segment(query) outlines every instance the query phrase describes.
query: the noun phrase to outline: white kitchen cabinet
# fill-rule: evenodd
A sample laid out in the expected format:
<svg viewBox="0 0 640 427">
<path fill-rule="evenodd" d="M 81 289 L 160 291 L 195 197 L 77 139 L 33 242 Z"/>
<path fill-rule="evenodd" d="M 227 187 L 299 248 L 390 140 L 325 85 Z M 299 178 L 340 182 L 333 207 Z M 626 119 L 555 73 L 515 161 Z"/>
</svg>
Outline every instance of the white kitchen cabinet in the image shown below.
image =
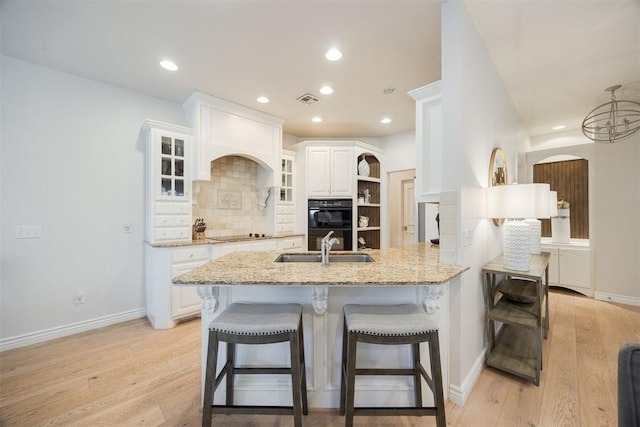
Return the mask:
<svg viewBox="0 0 640 427">
<path fill-rule="evenodd" d="M 591 297 L 594 296 L 592 267 L 591 256 L 592 255 L 590 247 L 581 242 L 582 244 L 566 245 L 544 243 L 540 246 L 542 251 L 551 253 L 549 268 L 549 284 L 553 286 L 558 286 L 570 289 Z"/>
<path fill-rule="evenodd" d="M 442 147 L 443 143 L 442 130 L 443 126 L 442 115 L 442 87 L 441 80 L 408 92 L 416 103 L 416 165 L 415 202 L 439 202 L 439 194 L 442 190 Z"/>
<path fill-rule="evenodd" d="M 353 197 L 354 189 L 354 172 L 353 151 L 353 147 L 337 147 L 316 146 L 307 148 L 306 155 L 307 193 L 308 197 L 330 197 L 334 196 L 345 197 Z"/>
<path fill-rule="evenodd" d="M 281 205 L 279 204 L 276 208 L 276 221 L 275 228 L 276 234 L 280 234 L 291 233 L 295 232 L 296 227 L 296 223 L 295 212 L 296 212 L 295 205 Z"/>
<path fill-rule="evenodd" d="M 295 200 L 294 198 L 295 160 L 295 153 L 287 153 L 283 152 L 281 163 L 281 181 L 279 202 L 282 204 L 293 204 Z"/>
<path fill-rule="evenodd" d="M 281 183 L 279 191 L 279 196 L 275 208 L 275 234 L 292 233 L 296 231 L 296 220 L 295 216 L 296 212 L 295 197 L 295 152 L 283 151 L 281 167 Z"/>
<path fill-rule="evenodd" d="M 294 252 L 301 251 L 305 248 L 304 241 L 304 237 L 300 236 L 296 236 L 294 237 L 278 239 L 278 243 L 277 250 L 279 251 Z"/>
<path fill-rule="evenodd" d="M 155 329 L 168 329 L 174 327 L 177 320 L 198 316 L 201 308 L 200 300 L 195 287 L 176 286 L 172 282 L 172 278 L 189 271 L 209 261 L 210 257 L 210 245 L 199 245 L 170 248 L 166 247 L 154 247 L 145 245 L 145 269 L 147 318 Z"/>
<path fill-rule="evenodd" d="M 190 129 L 183 127 L 155 121 L 147 120 L 143 128 L 146 134 L 146 241 L 154 243 L 191 240 L 191 187 L 189 155 L 192 138 Z"/>
<path fill-rule="evenodd" d="M 214 245 L 212 260 L 218 258 L 233 252 L 242 251 L 273 251 L 277 250 L 277 239 L 257 239 L 259 240 L 223 243 Z"/>
</svg>

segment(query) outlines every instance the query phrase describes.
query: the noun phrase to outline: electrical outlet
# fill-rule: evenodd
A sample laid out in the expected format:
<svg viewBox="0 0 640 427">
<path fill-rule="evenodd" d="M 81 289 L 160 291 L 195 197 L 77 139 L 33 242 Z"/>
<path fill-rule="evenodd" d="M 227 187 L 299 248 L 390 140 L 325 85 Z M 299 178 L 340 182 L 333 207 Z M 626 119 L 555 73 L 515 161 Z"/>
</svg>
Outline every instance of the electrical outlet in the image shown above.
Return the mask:
<svg viewBox="0 0 640 427">
<path fill-rule="evenodd" d="M 41 238 L 41 225 L 21 225 L 16 227 L 15 232 L 15 239 L 30 239 Z"/>
<path fill-rule="evenodd" d="M 86 292 L 81 290 L 78 290 L 76 293 L 74 300 L 74 303 L 77 305 L 86 303 Z"/>
<path fill-rule="evenodd" d="M 463 232 L 463 242 L 464 246 L 471 246 L 473 241 L 473 229 L 465 229 Z"/>
<path fill-rule="evenodd" d="M 124 223 L 123 226 L 123 232 L 126 233 L 131 233 L 132 231 L 132 225 L 129 223 Z"/>
</svg>

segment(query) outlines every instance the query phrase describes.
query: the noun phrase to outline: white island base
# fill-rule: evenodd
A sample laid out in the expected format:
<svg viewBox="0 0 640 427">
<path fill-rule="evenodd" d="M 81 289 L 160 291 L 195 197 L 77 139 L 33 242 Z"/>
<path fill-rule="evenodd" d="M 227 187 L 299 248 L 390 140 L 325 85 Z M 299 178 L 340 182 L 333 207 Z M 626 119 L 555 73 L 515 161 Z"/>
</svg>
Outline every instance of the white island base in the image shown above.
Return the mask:
<svg viewBox="0 0 640 427">
<path fill-rule="evenodd" d="M 294 285 L 232 285 L 226 286 L 198 285 L 198 292 L 202 299 L 202 360 L 206 361 L 208 326 L 231 302 L 253 302 L 298 303 L 303 306 L 304 339 L 309 406 L 313 408 L 339 408 L 342 331 L 342 309 L 345 304 L 376 304 L 415 303 L 423 306 L 439 327 L 440 348 L 445 401 L 448 397 L 449 335 L 449 281 L 443 284 L 425 285 L 412 284 L 386 286 L 374 285 L 340 286 Z M 236 379 L 234 404 L 244 405 L 291 405 L 291 378 L 286 375 L 240 375 Z M 356 387 L 356 406 L 413 406 L 413 379 L 409 377 L 370 376 L 359 378 Z M 411 362 L 408 345 L 400 346 L 387 346 L 361 343 L 358 347 L 358 367 L 409 367 Z M 288 343 L 262 345 L 237 345 L 237 355 L 238 365 L 289 366 L 289 354 Z M 427 386 L 423 384 L 423 405 L 433 405 L 433 398 Z M 225 361 L 226 346 L 223 342 L 219 351 L 218 373 Z M 423 366 L 430 369 L 426 344 L 422 344 L 421 355 Z M 215 404 L 224 404 L 225 387 L 221 386 L 216 393 Z M 202 368 L 202 383 L 204 383 L 204 362 Z"/>
</svg>

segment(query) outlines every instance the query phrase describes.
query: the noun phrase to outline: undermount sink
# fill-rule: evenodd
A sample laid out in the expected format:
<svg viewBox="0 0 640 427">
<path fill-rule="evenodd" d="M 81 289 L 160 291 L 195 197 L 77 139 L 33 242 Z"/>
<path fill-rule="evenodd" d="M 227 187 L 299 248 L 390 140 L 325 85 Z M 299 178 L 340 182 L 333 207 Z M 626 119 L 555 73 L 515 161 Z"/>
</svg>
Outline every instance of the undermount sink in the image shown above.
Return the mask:
<svg viewBox="0 0 640 427">
<path fill-rule="evenodd" d="M 301 254 L 280 254 L 273 262 L 284 262 L 289 263 L 293 262 L 302 263 L 308 263 L 321 262 L 321 254 Z M 366 254 L 350 253 L 346 253 L 342 254 L 329 254 L 329 263 L 340 262 L 374 262 L 373 258 Z"/>
</svg>

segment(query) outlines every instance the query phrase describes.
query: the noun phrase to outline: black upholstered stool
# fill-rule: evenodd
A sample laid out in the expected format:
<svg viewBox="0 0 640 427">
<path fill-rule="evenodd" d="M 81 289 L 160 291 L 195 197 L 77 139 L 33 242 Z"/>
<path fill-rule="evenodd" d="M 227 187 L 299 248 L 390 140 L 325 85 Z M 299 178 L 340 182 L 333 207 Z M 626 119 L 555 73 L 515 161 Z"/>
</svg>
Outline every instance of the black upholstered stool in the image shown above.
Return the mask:
<svg viewBox="0 0 640 427">
<path fill-rule="evenodd" d="M 235 414 L 289 414 L 294 416 L 294 425 L 298 427 L 302 426 L 302 415 L 308 413 L 302 320 L 302 306 L 295 304 L 255 304 L 233 303 L 212 322 L 209 327 L 208 352 L 206 367 L 202 426 L 211 426 L 212 413 Z M 292 379 L 292 406 L 256 406 L 234 405 L 234 378 L 235 374 L 290 374 Z M 290 367 L 279 368 L 271 367 L 236 367 L 234 361 L 236 344 L 267 344 L 288 341 L 290 344 Z M 216 375 L 218 349 L 219 342 L 227 342 L 227 361 L 220 373 Z M 224 378 L 226 374 L 226 405 L 213 405 L 215 391 Z"/>
<path fill-rule="evenodd" d="M 428 415 L 435 416 L 438 427 L 446 426 L 439 346 L 437 326 L 433 325 L 422 308 L 414 304 L 388 305 L 356 305 L 350 304 L 344 306 L 344 318 L 340 410 L 340 415 L 346 415 L 345 425 L 349 427 L 353 425 L 353 416 L 358 415 L 413 415 L 417 416 Z M 391 375 L 414 376 L 415 407 L 354 407 L 356 375 Z M 411 344 L 413 366 L 409 368 L 380 368 L 360 369 L 356 367 L 356 351 L 358 342 L 389 345 Z M 431 368 L 431 378 L 420 362 L 420 345 L 424 342 L 428 343 Z M 422 407 L 422 377 L 426 382 L 434 395 L 434 407 Z"/>
</svg>

